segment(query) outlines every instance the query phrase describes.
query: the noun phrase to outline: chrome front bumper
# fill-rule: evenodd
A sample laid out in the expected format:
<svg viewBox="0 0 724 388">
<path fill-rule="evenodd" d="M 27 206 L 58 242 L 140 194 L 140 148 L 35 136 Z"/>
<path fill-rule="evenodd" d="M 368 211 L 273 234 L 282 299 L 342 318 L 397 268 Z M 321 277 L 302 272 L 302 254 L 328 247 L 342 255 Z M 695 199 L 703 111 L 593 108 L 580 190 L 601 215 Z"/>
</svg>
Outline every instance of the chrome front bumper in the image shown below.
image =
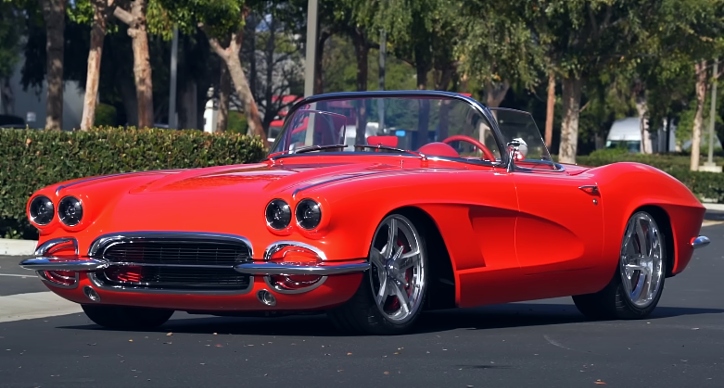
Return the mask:
<svg viewBox="0 0 724 388">
<path fill-rule="evenodd" d="M 701 248 L 706 246 L 710 243 L 710 239 L 706 236 L 701 235 L 697 237 L 691 239 L 691 244 L 694 249 Z"/>
<path fill-rule="evenodd" d="M 342 261 L 329 262 L 323 252 L 317 248 L 303 243 L 292 241 L 281 241 L 271 244 L 265 251 L 263 260 L 249 261 L 234 265 L 233 269 L 242 274 L 271 276 L 272 275 L 312 275 L 323 276 L 347 274 L 366 271 L 370 268 L 370 264 L 364 260 Z M 47 253 L 62 244 L 70 244 L 76 240 L 66 239 L 50 240 L 37 248 L 34 256 L 21 261 L 20 266 L 25 269 L 36 271 L 60 271 L 91 272 L 105 269 L 111 266 L 138 265 L 140 263 L 130 263 L 114 262 L 104 259 L 78 255 L 77 245 L 75 245 L 75 255 L 59 257 Z M 271 261 L 274 254 L 280 254 L 284 258 L 288 252 L 306 252 L 316 257 L 317 261 L 303 262 Z"/>
</svg>

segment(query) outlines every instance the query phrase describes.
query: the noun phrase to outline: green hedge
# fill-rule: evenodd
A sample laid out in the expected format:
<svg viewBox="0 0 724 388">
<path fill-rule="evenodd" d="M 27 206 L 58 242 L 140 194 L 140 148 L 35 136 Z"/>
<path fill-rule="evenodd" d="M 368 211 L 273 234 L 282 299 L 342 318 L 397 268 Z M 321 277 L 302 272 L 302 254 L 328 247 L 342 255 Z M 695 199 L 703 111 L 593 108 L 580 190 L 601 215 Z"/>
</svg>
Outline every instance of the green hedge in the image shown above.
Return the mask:
<svg viewBox="0 0 724 388">
<path fill-rule="evenodd" d="M 162 169 L 189 168 L 252 162 L 260 160 L 265 154 L 264 144 L 259 138 L 233 133 L 211 134 L 196 130 L 179 130 L 100 127 L 86 132 L 0 129 L 0 159 L 4 166 L 0 171 L 0 237 L 13 238 L 37 238 L 37 230 L 28 223 L 25 214 L 25 205 L 32 192 L 44 186 L 68 179 L 125 172 Z"/>
<path fill-rule="evenodd" d="M 589 155 L 576 157 L 577 164 L 594 167 L 621 161 L 629 161 L 647 164 L 663 170 L 676 178 L 686 185 L 696 195 L 701 199 L 713 200 L 720 203 L 724 202 L 724 173 L 716 173 L 696 171 L 690 171 L 690 156 L 673 154 L 636 154 L 614 149 L 595 151 Z M 724 164 L 724 159 L 720 157 L 715 157 L 714 162 L 718 165 Z M 706 156 L 702 155 L 701 163 L 706 160 Z"/>
</svg>

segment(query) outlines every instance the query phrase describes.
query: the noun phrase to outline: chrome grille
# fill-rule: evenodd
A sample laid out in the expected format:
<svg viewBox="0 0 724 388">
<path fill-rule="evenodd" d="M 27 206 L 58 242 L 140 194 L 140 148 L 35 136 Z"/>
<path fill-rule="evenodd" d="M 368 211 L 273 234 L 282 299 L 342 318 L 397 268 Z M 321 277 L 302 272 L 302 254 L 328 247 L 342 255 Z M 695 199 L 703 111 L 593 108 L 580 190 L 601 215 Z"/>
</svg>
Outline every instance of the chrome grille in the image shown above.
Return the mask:
<svg viewBox="0 0 724 388">
<path fill-rule="evenodd" d="M 250 250 L 248 246 L 238 244 L 214 242 L 148 242 L 119 243 L 111 245 L 103 252 L 103 258 L 113 262 L 135 262 L 151 264 L 178 265 L 197 265 L 232 266 L 240 262 L 248 260 L 250 255 Z"/>
<path fill-rule="evenodd" d="M 251 276 L 237 273 L 233 268 L 236 264 L 251 259 L 251 248 L 244 240 L 227 237 L 213 238 L 201 238 L 199 234 L 185 235 L 164 234 L 163 236 L 137 236 L 131 237 L 123 236 L 107 240 L 98 246 L 97 255 L 111 262 L 111 266 L 95 275 L 97 280 L 105 286 L 118 287 L 131 287 L 135 289 L 191 291 L 244 291 L 250 286 Z"/>
<path fill-rule="evenodd" d="M 241 291 L 247 289 L 250 284 L 250 277 L 239 273 L 229 268 L 199 268 L 177 267 L 161 267 L 145 266 L 141 267 L 127 266 L 112 266 L 100 273 L 98 279 L 108 286 L 122 286 L 155 290 L 202 291 Z"/>
</svg>

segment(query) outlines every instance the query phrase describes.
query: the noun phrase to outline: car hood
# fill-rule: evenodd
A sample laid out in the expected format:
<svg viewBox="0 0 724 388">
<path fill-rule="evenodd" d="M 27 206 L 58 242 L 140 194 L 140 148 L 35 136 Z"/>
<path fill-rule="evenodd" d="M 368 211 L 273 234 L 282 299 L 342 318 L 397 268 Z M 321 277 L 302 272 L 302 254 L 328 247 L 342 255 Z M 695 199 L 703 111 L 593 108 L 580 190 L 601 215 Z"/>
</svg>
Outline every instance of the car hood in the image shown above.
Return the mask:
<svg viewBox="0 0 724 388">
<path fill-rule="evenodd" d="M 79 184 L 66 190 L 65 194 L 74 194 L 84 199 L 87 206 L 88 221 L 93 225 L 87 231 L 91 233 L 108 233 L 133 230 L 170 230 L 203 231 L 226 233 L 246 233 L 250 230 L 265 230 L 264 209 L 271 199 L 280 197 L 290 202 L 294 195 L 305 189 L 327 183 L 368 175 L 390 173 L 393 169 L 400 173 L 400 167 L 386 164 L 374 163 L 322 164 L 318 163 L 287 166 L 260 163 L 256 164 L 164 172 L 130 174 L 124 177 L 101 179 L 92 183 Z"/>
<path fill-rule="evenodd" d="M 209 193 L 223 194 L 225 192 L 232 192 L 236 194 L 278 194 L 288 191 L 316 185 L 329 181 L 333 181 L 365 175 L 380 174 L 396 168 L 392 165 L 375 163 L 319 164 L 304 164 L 288 166 L 261 163 L 248 165 L 216 168 L 189 170 L 176 174 L 171 174 L 137 187 L 131 189 L 128 194 L 137 195 L 162 193 L 203 191 Z"/>
</svg>

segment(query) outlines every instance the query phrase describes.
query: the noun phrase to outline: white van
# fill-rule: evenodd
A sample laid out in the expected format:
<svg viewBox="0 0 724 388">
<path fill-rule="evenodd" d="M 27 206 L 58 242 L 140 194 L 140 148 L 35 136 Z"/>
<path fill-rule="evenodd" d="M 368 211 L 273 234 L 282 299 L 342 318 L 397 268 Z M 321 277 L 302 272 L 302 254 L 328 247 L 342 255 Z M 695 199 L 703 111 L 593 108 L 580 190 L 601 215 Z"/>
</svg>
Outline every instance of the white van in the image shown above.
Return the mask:
<svg viewBox="0 0 724 388">
<path fill-rule="evenodd" d="M 623 147 L 634 153 L 641 153 L 641 142 L 640 119 L 636 117 L 628 117 L 630 118 L 621 119 L 614 122 L 611 127 L 608 134 L 605 147 L 608 148 L 616 148 Z"/>
<path fill-rule="evenodd" d="M 605 147 L 610 148 L 624 147 L 631 153 L 641 153 L 641 140 L 640 117 L 629 117 L 623 119 L 617 120 L 612 124 L 607 137 Z M 676 126 L 671 124 L 671 132 L 668 137 L 669 146 L 666 148 L 667 136 L 666 125 L 663 125 L 655 131 L 649 131 L 651 139 L 651 150 L 647 150 L 647 153 L 656 152 L 674 152 L 676 149 L 676 138 L 675 134 Z"/>
</svg>

